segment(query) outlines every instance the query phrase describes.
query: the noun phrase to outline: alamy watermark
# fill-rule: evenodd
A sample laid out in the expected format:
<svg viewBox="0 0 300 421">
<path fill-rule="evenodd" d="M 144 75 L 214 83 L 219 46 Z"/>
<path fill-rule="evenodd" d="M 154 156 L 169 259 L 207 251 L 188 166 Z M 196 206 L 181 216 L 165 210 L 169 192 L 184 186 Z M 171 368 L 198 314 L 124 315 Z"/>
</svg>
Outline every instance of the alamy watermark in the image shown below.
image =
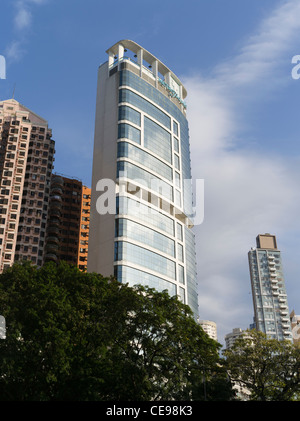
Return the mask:
<svg viewBox="0 0 300 421">
<path fill-rule="evenodd" d="M 4 56 L 0 55 L 0 79 L 6 79 L 6 61 Z"/>
<path fill-rule="evenodd" d="M 97 199 L 96 204 L 96 209 L 99 215 L 104 215 L 109 214 L 113 215 L 117 214 L 116 199 L 116 193 L 121 197 L 126 193 L 130 193 L 130 197 L 137 199 L 130 202 L 130 209 L 122 209 L 119 213 L 125 213 L 130 212 L 131 215 L 136 215 L 157 213 L 160 208 L 170 214 L 176 216 L 180 219 L 185 216 L 191 221 L 193 225 L 199 225 L 203 223 L 204 217 L 204 179 L 198 179 L 193 182 L 189 179 L 183 180 L 182 195 L 176 188 L 157 178 L 152 178 L 147 181 L 144 179 L 128 179 L 125 172 L 120 172 L 118 183 L 110 179 L 102 179 L 97 182 L 96 187 L 96 192 L 102 192 Z M 192 197 L 195 206 L 191 205 Z M 138 199 L 145 199 L 141 201 Z M 149 204 L 154 206 L 147 206 Z"/>
<path fill-rule="evenodd" d="M 4 317 L 0 315 L 0 339 L 5 339 L 6 337 L 6 322 Z"/>
<path fill-rule="evenodd" d="M 292 57 L 292 64 L 296 64 L 292 69 L 291 73 L 292 77 L 292 78 L 296 80 L 300 78 L 300 55 L 296 55 Z"/>
</svg>

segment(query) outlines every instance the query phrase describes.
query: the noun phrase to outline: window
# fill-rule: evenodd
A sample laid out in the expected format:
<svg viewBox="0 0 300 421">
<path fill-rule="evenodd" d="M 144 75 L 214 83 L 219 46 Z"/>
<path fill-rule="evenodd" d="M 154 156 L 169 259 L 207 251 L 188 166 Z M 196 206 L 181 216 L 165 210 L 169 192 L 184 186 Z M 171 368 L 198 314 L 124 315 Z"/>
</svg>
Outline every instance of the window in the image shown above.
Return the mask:
<svg viewBox="0 0 300 421">
<path fill-rule="evenodd" d="M 127 120 L 139 126 L 141 125 L 141 115 L 139 112 L 128 106 L 120 106 L 119 109 L 119 120 Z"/>
<path fill-rule="evenodd" d="M 145 116 L 144 123 L 144 143 L 145 147 L 165 160 L 170 163 L 172 163 L 171 146 L 171 134 L 153 121 L 146 117 Z"/>
<path fill-rule="evenodd" d="M 118 137 L 119 139 L 124 138 L 126 138 L 135 142 L 139 144 L 141 143 L 141 131 L 136 128 L 126 123 L 122 123 L 118 125 Z"/>
<path fill-rule="evenodd" d="M 176 121 L 173 121 L 173 131 L 176 136 L 178 136 L 178 125 Z"/>
</svg>

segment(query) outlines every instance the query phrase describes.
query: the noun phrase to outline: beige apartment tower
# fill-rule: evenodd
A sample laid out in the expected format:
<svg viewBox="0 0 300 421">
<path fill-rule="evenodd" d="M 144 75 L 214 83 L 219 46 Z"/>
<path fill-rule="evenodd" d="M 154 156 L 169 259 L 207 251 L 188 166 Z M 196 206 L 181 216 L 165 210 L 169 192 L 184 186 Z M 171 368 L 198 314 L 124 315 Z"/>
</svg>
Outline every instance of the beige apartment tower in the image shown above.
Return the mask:
<svg viewBox="0 0 300 421">
<path fill-rule="evenodd" d="M 0 273 L 7 267 L 11 266 L 16 260 L 29 260 L 40 266 L 43 262 L 44 245 L 48 206 L 50 181 L 54 158 L 54 142 L 52 138 L 52 133 L 47 121 L 15 100 L 11 99 L 0 102 L 0 180 L 1 184 L 0 191 Z"/>
</svg>

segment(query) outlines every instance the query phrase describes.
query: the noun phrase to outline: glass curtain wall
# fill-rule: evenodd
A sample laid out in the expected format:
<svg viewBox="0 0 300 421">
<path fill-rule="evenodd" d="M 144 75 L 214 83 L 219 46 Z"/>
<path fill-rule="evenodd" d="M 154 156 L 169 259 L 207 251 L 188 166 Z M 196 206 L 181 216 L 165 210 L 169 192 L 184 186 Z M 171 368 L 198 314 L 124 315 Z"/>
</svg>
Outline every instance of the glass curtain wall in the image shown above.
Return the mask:
<svg viewBox="0 0 300 421">
<path fill-rule="evenodd" d="M 190 164 L 190 152 L 187 120 L 178 107 L 157 89 L 129 70 L 120 70 L 119 86 L 118 131 L 117 162 L 117 179 L 132 183 L 141 189 L 132 188 L 135 194 L 131 194 L 127 191 L 120 192 L 117 198 L 117 212 L 115 224 L 115 248 L 114 259 L 115 275 L 119 281 L 132 285 L 139 284 L 149 285 L 159 290 L 167 290 L 171 296 L 177 294 L 184 303 L 188 303 L 195 315 L 198 315 L 196 276 L 195 245 L 193 232 L 173 213 L 175 208 L 188 217 L 192 216 L 192 195 L 189 183 L 183 181 L 191 179 Z M 168 204 L 169 208 L 160 205 L 163 203 Z"/>
</svg>

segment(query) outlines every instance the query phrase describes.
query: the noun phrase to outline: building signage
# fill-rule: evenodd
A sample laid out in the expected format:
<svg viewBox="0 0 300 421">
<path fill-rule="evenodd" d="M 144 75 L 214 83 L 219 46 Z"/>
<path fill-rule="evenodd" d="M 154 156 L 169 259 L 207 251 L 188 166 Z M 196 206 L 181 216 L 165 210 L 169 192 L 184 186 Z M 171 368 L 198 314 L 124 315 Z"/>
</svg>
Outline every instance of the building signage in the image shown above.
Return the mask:
<svg viewBox="0 0 300 421">
<path fill-rule="evenodd" d="M 186 104 L 185 103 L 180 97 L 178 93 L 173 89 L 164 81 L 162 79 L 158 78 L 159 83 L 164 87 L 166 88 L 169 93 L 169 94 L 172 98 L 176 98 L 183 106 L 185 108 L 186 108 Z"/>
</svg>

